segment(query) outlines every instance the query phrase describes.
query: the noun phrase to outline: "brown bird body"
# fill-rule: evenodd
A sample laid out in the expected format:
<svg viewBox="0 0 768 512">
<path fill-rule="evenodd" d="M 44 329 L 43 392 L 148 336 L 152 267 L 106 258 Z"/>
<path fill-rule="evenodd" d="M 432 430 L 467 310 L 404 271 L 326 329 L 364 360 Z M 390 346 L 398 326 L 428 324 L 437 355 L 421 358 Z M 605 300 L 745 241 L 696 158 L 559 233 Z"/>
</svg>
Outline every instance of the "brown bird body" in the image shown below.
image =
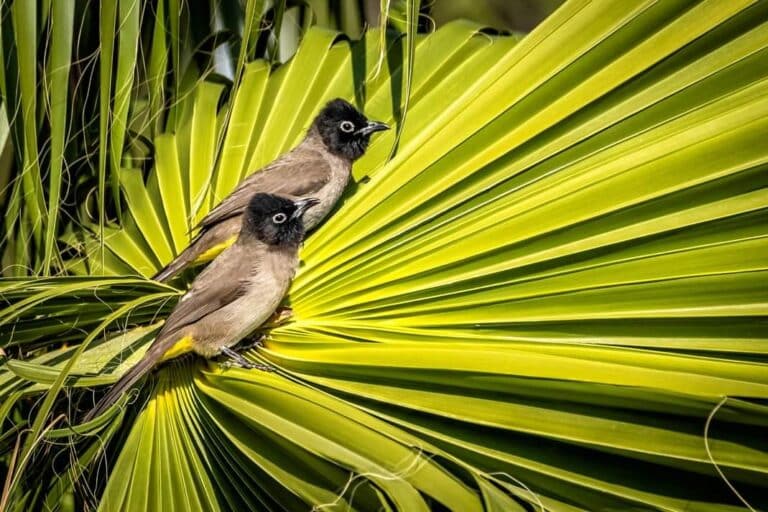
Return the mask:
<svg viewBox="0 0 768 512">
<path fill-rule="evenodd" d="M 159 337 L 158 350 L 164 354 L 161 359 L 166 360 L 186 352 L 191 351 L 208 358 L 219 354 L 222 346 L 231 347 L 265 322 L 277 308 L 288 289 L 298 264 L 297 247 L 285 246 L 270 246 L 250 237 L 241 237 L 203 270 L 190 289 L 180 300 L 177 307 L 169 317 Z M 237 281 L 233 283 L 229 276 L 237 276 Z"/>
<path fill-rule="evenodd" d="M 169 316 L 155 340 L 141 360 L 122 377 L 89 414 L 85 420 L 95 417 L 104 410 L 154 366 L 169 359 L 191 352 L 207 358 L 216 356 L 236 344 L 264 323 L 277 308 L 287 292 L 298 265 L 298 249 L 305 232 L 301 217 L 319 202 L 313 197 L 295 201 L 266 194 L 258 194 L 252 197 L 241 220 L 242 228 L 236 242 L 228 248 L 197 276 L 189 290 L 180 300 Z M 279 224 L 271 220 L 276 216 L 283 219 Z"/>
<path fill-rule="evenodd" d="M 328 104 L 318 116 L 302 142 L 289 152 L 248 177 L 201 221 L 199 234 L 192 240 L 189 246 L 153 278 L 159 281 L 166 281 L 188 266 L 208 261 L 235 240 L 239 232 L 241 223 L 239 219 L 251 196 L 257 193 L 277 194 L 289 198 L 313 197 L 319 200 L 319 204 L 308 212 L 304 220 L 306 229 L 310 230 L 320 223 L 332 210 L 344 191 L 349 181 L 353 162 L 365 152 L 371 133 L 388 128 L 382 123 L 370 122 L 351 105 L 342 100 L 334 100 Z M 353 130 L 347 138 L 338 126 L 344 123 L 351 123 Z"/>
</svg>

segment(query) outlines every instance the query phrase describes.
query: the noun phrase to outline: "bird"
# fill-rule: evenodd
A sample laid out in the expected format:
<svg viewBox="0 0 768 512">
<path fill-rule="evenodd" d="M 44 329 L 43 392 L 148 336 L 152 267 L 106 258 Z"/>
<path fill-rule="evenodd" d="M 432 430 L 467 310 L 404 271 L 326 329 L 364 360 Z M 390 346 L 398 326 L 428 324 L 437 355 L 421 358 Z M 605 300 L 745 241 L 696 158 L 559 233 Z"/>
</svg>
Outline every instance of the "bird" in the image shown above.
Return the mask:
<svg viewBox="0 0 768 512">
<path fill-rule="evenodd" d="M 251 334 L 269 318 L 279 305 L 288 290 L 299 263 L 298 252 L 305 235 L 304 218 L 307 212 L 321 204 L 319 199 L 312 197 L 293 200 L 272 194 L 258 193 L 251 197 L 241 218 L 242 225 L 236 242 L 221 253 L 195 279 L 169 315 L 158 335 L 142 358 L 121 377 L 85 417 L 83 421 L 89 421 L 103 412 L 154 367 L 173 358 L 192 352 L 208 359 L 225 354 L 243 367 L 255 367 L 231 347 Z"/>
<path fill-rule="evenodd" d="M 185 268 L 207 262 L 236 239 L 241 224 L 239 218 L 252 195 L 258 192 L 276 194 L 291 198 L 314 197 L 321 201 L 304 219 L 306 229 L 310 230 L 319 224 L 331 211 L 347 186 L 351 173 L 352 164 L 364 154 L 369 145 L 372 134 L 389 129 L 388 125 L 382 122 L 370 120 L 350 103 L 339 97 L 327 103 L 316 116 L 304 138 L 297 146 L 247 178 L 200 221 L 198 233 L 185 250 L 151 278 L 161 282 L 167 282 Z"/>
</svg>

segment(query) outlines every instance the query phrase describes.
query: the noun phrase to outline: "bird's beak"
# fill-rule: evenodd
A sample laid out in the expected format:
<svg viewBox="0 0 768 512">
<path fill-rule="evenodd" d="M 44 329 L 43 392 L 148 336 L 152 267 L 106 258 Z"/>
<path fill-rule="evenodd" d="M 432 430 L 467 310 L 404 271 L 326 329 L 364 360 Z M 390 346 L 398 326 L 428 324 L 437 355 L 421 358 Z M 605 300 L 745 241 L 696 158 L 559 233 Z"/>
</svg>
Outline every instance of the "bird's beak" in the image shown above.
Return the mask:
<svg viewBox="0 0 768 512">
<path fill-rule="evenodd" d="M 307 210 L 316 205 L 320 203 L 320 200 L 311 197 L 309 198 L 301 199 L 294 202 L 296 208 L 291 217 L 293 219 L 300 218 Z"/>
<path fill-rule="evenodd" d="M 355 132 L 359 135 L 368 135 L 380 131 L 384 131 L 390 129 L 389 125 L 385 123 L 380 122 L 376 121 L 370 121 L 362 128 Z"/>
</svg>

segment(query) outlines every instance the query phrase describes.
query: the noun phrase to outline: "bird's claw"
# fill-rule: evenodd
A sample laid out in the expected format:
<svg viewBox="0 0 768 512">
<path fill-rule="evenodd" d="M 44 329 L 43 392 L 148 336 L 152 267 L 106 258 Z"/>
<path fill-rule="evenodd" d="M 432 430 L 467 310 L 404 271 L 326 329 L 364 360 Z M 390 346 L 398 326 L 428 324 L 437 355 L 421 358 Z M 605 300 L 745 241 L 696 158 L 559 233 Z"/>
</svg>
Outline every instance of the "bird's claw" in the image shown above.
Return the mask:
<svg viewBox="0 0 768 512">
<path fill-rule="evenodd" d="M 292 308 L 288 307 L 281 307 L 272 314 L 270 318 L 266 321 L 264 325 L 274 327 L 278 326 L 288 321 L 293 316 L 293 312 Z"/>
<path fill-rule="evenodd" d="M 240 347 L 242 351 L 249 350 L 255 348 L 260 348 L 264 347 L 263 341 L 267 336 L 263 333 L 257 333 L 244 339 Z"/>
<path fill-rule="evenodd" d="M 271 366 L 266 364 L 258 363 L 251 363 L 249 370 L 250 369 L 254 369 L 270 373 L 275 371 L 275 369 Z"/>
<path fill-rule="evenodd" d="M 222 363 L 222 367 L 227 369 L 236 367 L 251 370 L 258 370 L 266 372 L 275 372 L 274 368 L 269 365 L 264 364 L 260 363 L 253 363 L 249 361 L 241 362 L 232 360 L 228 360 Z"/>
<path fill-rule="evenodd" d="M 227 347 L 221 349 L 221 354 L 228 356 L 229 359 L 222 363 L 222 367 L 227 368 L 238 367 L 246 369 L 257 369 L 262 371 L 271 372 L 275 370 L 271 366 L 259 363 L 252 363 L 245 358 L 239 353 Z"/>
<path fill-rule="evenodd" d="M 277 310 L 276 315 L 276 323 L 281 324 L 293 317 L 293 309 L 289 307 L 282 307 Z"/>
</svg>

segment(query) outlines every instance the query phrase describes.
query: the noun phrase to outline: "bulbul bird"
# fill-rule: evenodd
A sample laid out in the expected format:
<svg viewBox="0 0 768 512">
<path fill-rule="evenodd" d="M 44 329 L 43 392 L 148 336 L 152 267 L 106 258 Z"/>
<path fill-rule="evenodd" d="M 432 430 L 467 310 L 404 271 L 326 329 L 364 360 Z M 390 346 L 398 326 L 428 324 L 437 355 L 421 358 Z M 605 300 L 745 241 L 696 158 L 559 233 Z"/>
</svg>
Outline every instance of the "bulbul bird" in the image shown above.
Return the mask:
<svg viewBox="0 0 768 512">
<path fill-rule="evenodd" d="M 278 307 L 289 287 L 298 265 L 298 251 L 305 234 L 304 215 L 321 204 L 317 198 L 288 199 L 275 195 L 259 193 L 252 196 L 241 219 L 242 226 L 236 242 L 225 250 L 195 278 L 189 290 L 180 300 L 167 319 L 159 334 L 141 360 L 123 375 L 87 415 L 85 421 L 92 419 L 112 405 L 121 395 L 158 364 L 191 351 L 209 359 L 223 353 L 244 366 L 252 366 L 247 360 L 231 348 L 265 322 Z"/>
<path fill-rule="evenodd" d="M 334 99 L 327 104 L 316 117 L 302 142 L 289 152 L 247 178 L 200 222 L 198 235 L 191 241 L 189 246 L 152 278 L 164 283 L 186 267 L 208 261 L 236 239 L 241 223 L 239 218 L 254 193 L 272 193 L 292 198 L 315 197 L 321 202 L 304 218 L 306 230 L 312 229 L 331 211 L 343 192 L 350 178 L 352 164 L 365 153 L 373 133 L 389 129 L 388 125 L 375 121 L 370 121 L 351 104 L 341 99 Z"/>
</svg>

